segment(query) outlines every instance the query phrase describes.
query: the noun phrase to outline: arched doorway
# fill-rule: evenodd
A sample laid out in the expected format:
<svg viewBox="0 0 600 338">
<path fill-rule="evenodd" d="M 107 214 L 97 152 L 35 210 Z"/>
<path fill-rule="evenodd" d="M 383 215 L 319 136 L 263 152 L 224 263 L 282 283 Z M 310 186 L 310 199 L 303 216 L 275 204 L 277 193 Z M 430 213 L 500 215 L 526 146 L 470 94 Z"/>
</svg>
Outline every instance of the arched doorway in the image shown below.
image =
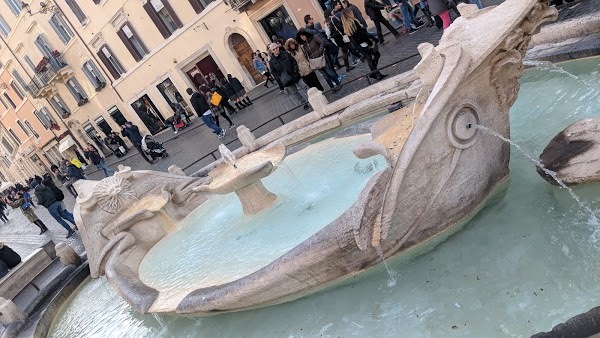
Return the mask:
<svg viewBox="0 0 600 338">
<path fill-rule="evenodd" d="M 261 83 L 263 79 L 262 75 L 254 69 L 252 56 L 251 55 L 253 51 L 249 44 L 243 36 L 237 33 L 233 33 L 229 38 L 231 46 L 235 52 L 237 56 L 238 61 L 247 71 L 253 79 L 255 84 Z"/>
</svg>

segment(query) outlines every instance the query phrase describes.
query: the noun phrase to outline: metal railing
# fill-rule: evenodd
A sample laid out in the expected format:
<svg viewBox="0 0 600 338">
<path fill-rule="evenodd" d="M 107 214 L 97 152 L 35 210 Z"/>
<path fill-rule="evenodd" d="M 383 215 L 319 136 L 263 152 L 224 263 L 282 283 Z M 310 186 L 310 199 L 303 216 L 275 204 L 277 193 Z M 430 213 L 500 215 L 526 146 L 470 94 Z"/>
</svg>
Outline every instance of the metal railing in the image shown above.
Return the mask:
<svg viewBox="0 0 600 338">
<path fill-rule="evenodd" d="M 256 2 L 256 0 L 227 0 L 232 9 L 237 10 L 238 10 L 248 4 Z"/>
<path fill-rule="evenodd" d="M 52 83 L 52 81 L 56 76 L 60 70 L 68 66 L 68 65 L 60 55 L 56 57 L 50 57 L 48 63 L 46 70 L 42 72 L 36 73 L 32 80 L 27 87 L 28 90 L 36 99 L 44 88 Z"/>
<path fill-rule="evenodd" d="M 409 56 L 393 62 L 349 81 L 340 84 L 340 87 L 346 86 L 357 81 L 362 80 L 366 78 L 368 85 L 372 85 L 370 75 L 382 70 L 395 66 L 412 58 L 420 56 L 420 54 L 416 53 Z M 255 127 L 250 130 L 252 133 L 275 121 L 279 122 L 281 127 L 287 123 L 282 118 L 298 109 L 303 108 L 304 104 L 303 102 L 302 104 L 298 105 Z M 209 153 L 193 162 L 181 170 L 186 170 L 208 158 L 212 158 L 214 161 L 218 160 L 217 154 L 220 152 L 217 148 Z M 239 141 L 237 138 L 224 144 L 227 146 Z M 323 92 L 324 94 L 332 92 L 332 88 Z M 274 91 L 279 89 L 275 89 Z"/>
</svg>

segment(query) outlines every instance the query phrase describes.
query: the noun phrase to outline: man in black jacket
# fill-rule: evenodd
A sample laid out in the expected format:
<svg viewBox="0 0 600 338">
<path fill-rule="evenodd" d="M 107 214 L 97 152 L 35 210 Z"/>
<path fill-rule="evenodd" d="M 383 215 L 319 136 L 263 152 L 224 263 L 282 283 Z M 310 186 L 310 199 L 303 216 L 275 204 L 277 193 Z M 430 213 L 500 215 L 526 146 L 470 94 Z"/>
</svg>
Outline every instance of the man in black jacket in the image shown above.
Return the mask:
<svg viewBox="0 0 600 338">
<path fill-rule="evenodd" d="M 383 17 L 381 10 L 386 9 L 387 6 L 375 0 L 365 0 L 364 4 L 366 13 L 371 19 L 374 23 L 376 27 L 379 43 L 383 44 L 384 43 L 382 30 L 380 25 L 383 24 L 397 39 L 399 36 L 399 34 L 395 28 L 390 24 L 388 20 Z"/>
<path fill-rule="evenodd" d="M 191 96 L 190 101 L 197 115 L 200 117 L 207 127 L 211 128 L 216 135 L 220 138 L 224 137 L 226 130 L 217 126 L 211 110 L 209 105 L 204 96 L 198 92 L 193 91 L 191 88 L 187 88 L 186 91 Z"/>
<path fill-rule="evenodd" d="M 67 238 L 71 237 L 75 232 L 65 221 L 66 220 L 72 224 L 76 226 L 73 214 L 64 209 L 61 204 L 57 199 L 55 194 L 50 187 L 38 181 L 38 185 L 35 189 L 35 194 L 37 198 L 39 204 L 44 206 L 55 220 L 68 231 Z"/>
<path fill-rule="evenodd" d="M 122 131 L 122 135 L 127 137 L 130 139 L 134 146 L 145 160 L 151 164 L 155 163 L 148 158 L 141 147 L 142 137 L 139 131 L 139 128 L 128 121 L 124 126 L 122 126 L 123 130 Z"/>
<path fill-rule="evenodd" d="M 272 73 L 274 77 L 280 79 L 283 85 L 287 89 L 289 93 L 293 94 L 300 103 L 304 103 L 304 109 L 306 110 L 310 108 L 310 107 L 302 95 L 298 91 L 297 84 L 300 79 L 299 68 L 294 58 L 280 46 L 276 43 L 271 43 L 268 48 L 272 53 L 269 65 Z"/>
</svg>

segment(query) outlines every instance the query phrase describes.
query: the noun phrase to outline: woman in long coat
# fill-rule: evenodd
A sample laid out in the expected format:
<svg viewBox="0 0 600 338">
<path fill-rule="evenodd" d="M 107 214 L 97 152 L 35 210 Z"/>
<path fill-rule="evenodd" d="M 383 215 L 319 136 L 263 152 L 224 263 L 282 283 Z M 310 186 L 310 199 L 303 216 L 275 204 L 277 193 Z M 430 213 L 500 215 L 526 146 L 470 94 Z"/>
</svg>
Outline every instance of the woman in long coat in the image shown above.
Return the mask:
<svg viewBox="0 0 600 338">
<path fill-rule="evenodd" d="M 21 194 L 17 193 L 15 199 L 9 202 L 10 206 L 14 208 L 19 208 L 24 216 L 28 219 L 27 220 L 34 224 L 40 228 L 40 235 L 44 233 L 48 230 L 44 223 L 38 218 L 33 209 L 33 206 L 29 203 L 26 200 Z"/>
</svg>

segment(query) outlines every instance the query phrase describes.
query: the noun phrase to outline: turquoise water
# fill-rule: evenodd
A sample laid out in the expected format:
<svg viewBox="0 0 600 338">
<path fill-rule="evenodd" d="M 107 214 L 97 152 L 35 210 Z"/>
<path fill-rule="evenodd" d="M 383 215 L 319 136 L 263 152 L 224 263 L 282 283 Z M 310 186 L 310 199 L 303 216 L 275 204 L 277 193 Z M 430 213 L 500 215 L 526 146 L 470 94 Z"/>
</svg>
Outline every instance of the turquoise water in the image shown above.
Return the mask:
<svg viewBox="0 0 600 338">
<path fill-rule="evenodd" d="M 388 337 L 486 337 L 527 336 L 540 331 L 550 330 L 552 326 L 599 304 L 596 296 L 600 291 L 600 243 L 596 232 L 598 228 L 564 190 L 550 185 L 538 176 L 532 163 L 514 150 L 511 155 L 511 181 L 504 197 L 485 208 L 462 230 L 431 251 L 408 262 L 393 260 L 388 261 L 397 281 L 394 287 L 387 287 L 388 276 L 382 265 L 348 284 L 288 303 L 256 310 L 233 313 L 204 318 L 141 315 L 133 313 L 104 280 L 91 280 L 83 285 L 56 319 L 51 336 L 56 337 Z M 537 156 L 553 136 L 573 122 L 600 113 L 600 94 L 598 90 L 574 79 L 559 74 L 529 70 L 523 78 L 519 98 L 511 111 L 512 139 Z M 599 83 L 600 59 L 590 59 L 566 63 L 561 65 L 588 83 Z M 574 190 L 596 212 L 600 211 L 600 185 L 588 185 Z"/>
<path fill-rule="evenodd" d="M 285 158 L 283 166 L 262 180 L 265 187 L 279 197 L 274 206 L 256 215 L 244 215 L 236 194 L 215 195 L 189 215 L 181 224 L 180 230 L 164 238 L 148 252 L 139 269 L 141 280 L 164 293 L 165 297 L 184 291 L 184 295 L 197 288 L 221 284 L 238 279 L 267 265 L 317 232 L 337 218 L 353 204 L 369 179 L 388 165 L 382 156 L 363 160 L 357 159 L 352 153 L 353 148 L 371 140 L 370 134 L 341 138 L 333 138 L 308 146 L 303 150 Z"/>
</svg>

